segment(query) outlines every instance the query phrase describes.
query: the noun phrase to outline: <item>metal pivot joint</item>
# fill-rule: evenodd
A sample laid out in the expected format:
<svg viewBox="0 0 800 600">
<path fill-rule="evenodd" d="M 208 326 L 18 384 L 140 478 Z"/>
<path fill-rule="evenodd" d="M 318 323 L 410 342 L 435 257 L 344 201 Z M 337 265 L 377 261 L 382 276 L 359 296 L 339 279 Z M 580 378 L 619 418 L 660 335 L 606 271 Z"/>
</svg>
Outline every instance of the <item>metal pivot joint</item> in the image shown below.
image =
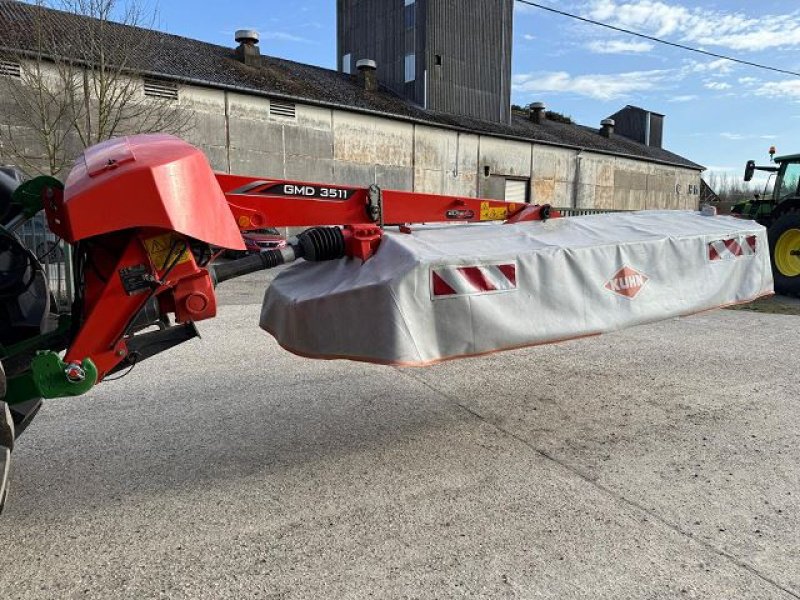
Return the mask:
<svg viewBox="0 0 800 600">
<path fill-rule="evenodd" d="M 384 228 L 383 199 L 380 187 L 375 184 L 371 184 L 368 189 L 368 194 L 367 213 L 369 217 L 373 222 L 377 223 L 380 228 Z"/>
</svg>

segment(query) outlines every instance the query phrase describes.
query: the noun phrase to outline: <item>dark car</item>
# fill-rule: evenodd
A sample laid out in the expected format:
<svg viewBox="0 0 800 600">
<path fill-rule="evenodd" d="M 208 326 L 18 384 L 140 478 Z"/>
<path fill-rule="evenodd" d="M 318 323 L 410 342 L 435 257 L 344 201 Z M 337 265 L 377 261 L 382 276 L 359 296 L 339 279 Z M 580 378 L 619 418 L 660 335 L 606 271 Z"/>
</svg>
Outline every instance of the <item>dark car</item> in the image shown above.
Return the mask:
<svg viewBox="0 0 800 600">
<path fill-rule="evenodd" d="M 268 250 L 285 247 L 287 242 L 277 229 L 273 228 L 265 228 L 244 232 L 242 236 L 246 249 L 246 251 L 240 251 L 230 250 L 226 251 L 225 256 L 229 258 L 239 258 L 251 253 L 256 253 Z"/>
</svg>

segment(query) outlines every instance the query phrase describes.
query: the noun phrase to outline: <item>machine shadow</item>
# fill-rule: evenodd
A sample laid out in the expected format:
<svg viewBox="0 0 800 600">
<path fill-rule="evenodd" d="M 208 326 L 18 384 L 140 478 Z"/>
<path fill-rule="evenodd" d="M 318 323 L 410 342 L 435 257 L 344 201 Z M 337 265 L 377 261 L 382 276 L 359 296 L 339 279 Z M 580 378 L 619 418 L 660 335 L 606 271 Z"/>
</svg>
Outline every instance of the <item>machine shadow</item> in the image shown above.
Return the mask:
<svg viewBox="0 0 800 600">
<path fill-rule="evenodd" d="M 85 505 L 100 506 L 125 502 L 127 498 L 145 495 L 149 497 L 226 487 L 227 481 L 256 477 L 268 485 L 314 478 L 319 469 L 352 469 L 365 462 L 387 460 L 390 455 L 419 453 L 414 442 L 427 438 L 444 438 L 463 428 L 467 417 L 427 388 L 393 370 L 394 385 L 364 377 L 343 381 L 330 380 L 331 393 L 321 398 L 314 390 L 328 385 L 328 380 L 285 386 L 280 396 L 270 397 L 263 389 L 239 389 L 242 402 L 221 401 L 211 411 L 207 403 L 199 407 L 190 401 L 177 399 L 145 412 L 128 398 L 116 398 L 117 405 L 105 404 L 106 411 L 75 421 L 74 409 L 44 411 L 17 451 L 12 479 L 15 506 L 35 506 L 40 515 L 52 511 L 62 514 Z M 228 384 L 222 382 L 208 391 L 213 395 Z M 10 519 L 16 511 L 9 506 Z M 353 460 L 360 453 L 365 458 Z"/>
</svg>

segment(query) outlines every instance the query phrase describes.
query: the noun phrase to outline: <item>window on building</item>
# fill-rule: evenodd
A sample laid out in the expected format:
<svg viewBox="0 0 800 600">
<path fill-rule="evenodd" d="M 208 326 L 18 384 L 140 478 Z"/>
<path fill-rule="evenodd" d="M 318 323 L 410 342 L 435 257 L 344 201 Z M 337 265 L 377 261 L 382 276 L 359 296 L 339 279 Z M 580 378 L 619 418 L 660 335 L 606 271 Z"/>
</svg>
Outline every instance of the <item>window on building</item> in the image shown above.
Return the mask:
<svg viewBox="0 0 800 600">
<path fill-rule="evenodd" d="M 348 53 L 343 55 L 342 60 L 342 72 L 349 74 L 352 74 L 351 55 L 352 54 Z"/>
<path fill-rule="evenodd" d="M 528 202 L 528 180 L 505 179 L 505 189 L 504 198 L 506 202 L 523 203 Z"/>
<path fill-rule="evenodd" d="M 442 64 L 442 57 L 440 54 L 436 54 L 435 56 L 434 54 L 434 62 L 435 66 L 441 66 Z"/>
<path fill-rule="evenodd" d="M 405 81 L 406 83 L 414 81 L 416 79 L 416 75 L 415 70 L 416 64 L 415 53 L 411 53 L 405 55 Z"/>
<path fill-rule="evenodd" d="M 413 0 L 410 2 L 407 0 L 404 7 L 404 15 L 405 27 L 408 29 L 413 29 L 415 26 L 415 8 L 416 6 Z"/>
</svg>

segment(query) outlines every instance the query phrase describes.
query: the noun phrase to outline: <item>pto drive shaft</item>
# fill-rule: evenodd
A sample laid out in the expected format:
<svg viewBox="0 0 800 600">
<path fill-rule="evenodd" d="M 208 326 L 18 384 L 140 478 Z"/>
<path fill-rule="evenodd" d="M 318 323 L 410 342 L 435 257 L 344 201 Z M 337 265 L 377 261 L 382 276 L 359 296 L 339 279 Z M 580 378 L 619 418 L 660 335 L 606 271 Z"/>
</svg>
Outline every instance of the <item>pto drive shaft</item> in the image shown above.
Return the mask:
<svg viewBox="0 0 800 600">
<path fill-rule="evenodd" d="M 301 233 L 284 248 L 265 251 L 226 263 L 213 265 L 211 271 L 215 285 L 227 280 L 242 276 L 254 272 L 273 268 L 293 261 L 300 258 L 315 262 L 339 259 L 345 255 L 345 242 L 344 235 L 341 229 L 337 227 L 315 227 Z"/>
</svg>

